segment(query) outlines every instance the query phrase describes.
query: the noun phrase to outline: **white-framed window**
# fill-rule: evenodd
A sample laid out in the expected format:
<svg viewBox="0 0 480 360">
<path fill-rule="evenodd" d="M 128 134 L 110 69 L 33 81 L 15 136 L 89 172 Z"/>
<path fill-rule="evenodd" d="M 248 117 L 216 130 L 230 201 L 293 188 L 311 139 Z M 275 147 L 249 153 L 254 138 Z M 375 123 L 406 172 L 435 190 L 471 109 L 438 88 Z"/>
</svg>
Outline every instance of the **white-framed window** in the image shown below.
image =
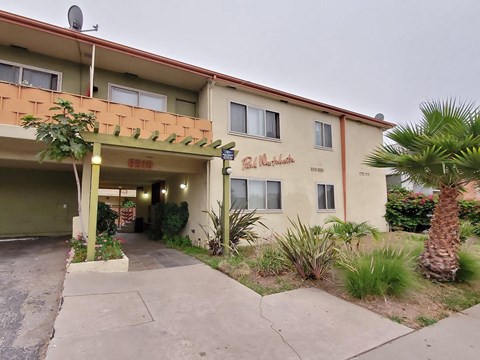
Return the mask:
<svg viewBox="0 0 480 360">
<path fill-rule="evenodd" d="M 315 147 L 322 148 L 332 149 L 332 127 L 330 124 L 322 123 L 324 122 L 315 121 Z"/>
<path fill-rule="evenodd" d="M 230 102 L 230 131 L 233 132 L 258 137 L 262 137 L 274 139 L 280 139 L 280 124 L 279 113 L 255 107 L 232 102 Z"/>
<path fill-rule="evenodd" d="M 335 194 L 334 185 L 326 184 L 320 184 L 315 185 L 317 186 L 317 210 L 335 210 Z"/>
<path fill-rule="evenodd" d="M 133 106 L 164 112 L 167 110 L 167 96 L 160 94 L 153 93 L 141 90 L 113 84 L 109 84 L 109 100 L 115 102 L 128 105 Z"/>
<path fill-rule="evenodd" d="M 10 62 L 2 60 L 0 60 L 0 81 L 4 81 L 29 86 L 37 87 L 50 90 L 59 91 L 61 90 L 61 82 L 62 74 L 58 72 Z"/>
<path fill-rule="evenodd" d="M 281 182 L 274 180 L 244 179 L 235 178 L 231 178 L 231 201 L 232 207 L 251 210 L 282 210 L 281 193 Z"/>
</svg>

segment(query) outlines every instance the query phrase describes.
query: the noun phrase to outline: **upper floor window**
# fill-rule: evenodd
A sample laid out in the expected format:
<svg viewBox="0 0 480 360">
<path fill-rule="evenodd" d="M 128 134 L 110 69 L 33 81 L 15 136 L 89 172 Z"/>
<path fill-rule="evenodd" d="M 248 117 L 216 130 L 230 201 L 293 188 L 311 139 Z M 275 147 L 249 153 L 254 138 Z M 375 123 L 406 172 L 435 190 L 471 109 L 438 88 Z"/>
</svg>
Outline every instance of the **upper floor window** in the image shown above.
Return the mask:
<svg viewBox="0 0 480 360">
<path fill-rule="evenodd" d="M 315 146 L 318 147 L 327 148 L 331 149 L 332 147 L 332 128 L 330 124 L 328 124 L 321 122 L 316 121 L 315 124 Z"/>
<path fill-rule="evenodd" d="M 317 192 L 318 210 L 334 210 L 335 208 L 335 202 L 334 185 L 322 184 L 317 184 Z"/>
<path fill-rule="evenodd" d="M 125 87 L 116 85 L 109 85 L 109 97 L 110 101 L 133 106 L 138 107 L 154 110 L 161 111 L 167 111 L 167 98 L 165 95 L 157 94 L 135 89 Z"/>
<path fill-rule="evenodd" d="M 279 210 L 282 208 L 281 203 L 281 181 L 259 180 L 235 179 L 231 179 L 231 199 L 232 207 L 252 210 L 256 209 L 263 210 Z"/>
<path fill-rule="evenodd" d="M 232 132 L 241 133 L 253 136 L 263 137 L 275 139 L 280 139 L 280 128 L 279 113 L 231 102 L 230 105 L 230 129 Z"/>
<path fill-rule="evenodd" d="M 27 66 L 23 65 L 0 61 L 0 80 L 24 85 L 37 87 L 52 90 L 60 90 L 61 73 Z"/>
</svg>

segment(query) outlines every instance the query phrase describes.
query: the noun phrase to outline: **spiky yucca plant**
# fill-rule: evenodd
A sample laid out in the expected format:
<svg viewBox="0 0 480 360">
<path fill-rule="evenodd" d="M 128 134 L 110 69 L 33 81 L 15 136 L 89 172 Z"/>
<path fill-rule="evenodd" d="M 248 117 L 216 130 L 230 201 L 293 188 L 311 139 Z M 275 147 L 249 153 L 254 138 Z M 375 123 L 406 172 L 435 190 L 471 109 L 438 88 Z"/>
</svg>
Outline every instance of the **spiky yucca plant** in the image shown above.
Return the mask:
<svg viewBox="0 0 480 360">
<path fill-rule="evenodd" d="M 329 233 L 316 233 L 314 229 L 302 223 L 297 216 L 297 223 L 289 219 L 291 227 L 287 229 L 287 232 L 281 235 L 275 235 L 279 245 L 280 249 L 288 260 L 292 263 L 300 276 L 305 279 L 308 278 L 322 279 L 330 270 L 336 259 L 337 252 L 334 241 Z"/>
<path fill-rule="evenodd" d="M 479 108 L 470 103 L 448 100 L 422 103 L 420 107 L 423 116 L 419 124 L 400 125 L 386 135 L 397 144 L 380 146 L 366 158 L 365 163 L 373 167 L 392 168 L 395 174 L 406 176 L 408 180 L 425 187 L 440 189 L 439 201 L 435 208 L 428 237 L 420 261 L 420 267 L 425 277 L 441 281 L 454 281 L 459 267 L 457 251 L 459 240 L 459 211 L 457 199 L 463 185 L 469 182 L 479 184 L 480 174 L 480 115 Z"/>
<path fill-rule="evenodd" d="M 255 226 L 266 227 L 261 220 L 261 216 L 257 215 L 256 211 L 247 211 L 244 209 L 232 207 L 229 214 L 230 222 L 230 248 L 235 250 L 241 239 L 245 240 L 249 243 L 255 242 L 258 238 L 258 233 L 254 230 Z M 203 229 L 209 240 L 209 247 L 213 255 L 219 255 L 223 254 L 223 232 L 224 234 L 222 219 L 222 204 L 218 201 L 219 210 L 217 214 L 213 209 L 209 211 L 202 211 L 208 214 L 212 224 L 210 228 L 211 234 L 205 228 Z"/>
</svg>

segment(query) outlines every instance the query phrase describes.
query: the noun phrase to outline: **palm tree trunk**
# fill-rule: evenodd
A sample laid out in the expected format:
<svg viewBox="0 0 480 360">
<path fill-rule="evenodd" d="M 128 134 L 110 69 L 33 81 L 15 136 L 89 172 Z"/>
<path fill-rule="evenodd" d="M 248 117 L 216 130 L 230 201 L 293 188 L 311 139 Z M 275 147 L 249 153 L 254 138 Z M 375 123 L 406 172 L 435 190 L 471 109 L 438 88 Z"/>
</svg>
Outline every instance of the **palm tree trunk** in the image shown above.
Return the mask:
<svg viewBox="0 0 480 360">
<path fill-rule="evenodd" d="M 458 230 L 459 224 L 458 216 L 459 210 L 457 199 L 459 192 L 458 187 L 443 186 L 440 191 L 439 201 L 435 207 L 428 238 L 425 243 L 424 250 L 420 257 L 420 268 L 425 277 L 440 281 L 454 281 L 459 267 L 458 262 L 457 249 L 459 242 Z"/>
<path fill-rule="evenodd" d="M 75 162 L 76 161 L 72 159 L 72 163 L 77 187 L 77 194 L 78 212 L 82 234 L 82 237 L 85 242 L 87 242 L 87 238 L 84 226 L 83 218 L 81 208 L 81 188 L 80 181 L 78 173 Z"/>
</svg>

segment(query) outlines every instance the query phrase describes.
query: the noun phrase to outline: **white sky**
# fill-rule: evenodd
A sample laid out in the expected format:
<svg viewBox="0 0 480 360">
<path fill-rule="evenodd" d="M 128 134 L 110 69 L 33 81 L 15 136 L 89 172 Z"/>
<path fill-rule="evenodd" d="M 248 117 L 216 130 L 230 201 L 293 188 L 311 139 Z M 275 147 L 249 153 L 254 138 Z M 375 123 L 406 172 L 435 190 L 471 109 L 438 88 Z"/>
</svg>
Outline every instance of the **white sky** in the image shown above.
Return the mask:
<svg viewBox="0 0 480 360">
<path fill-rule="evenodd" d="M 0 9 L 68 28 L 67 11 L 72 4 L 82 7 L 84 18 L 84 30 L 98 23 L 99 32 L 89 34 L 258 83 L 373 116 L 380 111 L 385 115 L 385 120 L 400 123 L 416 121 L 420 116 L 418 106 L 422 101 L 452 97 L 480 103 L 480 0 L 300 0 L 296 1 L 274 0 L 138 0 L 134 1 L 110 0 L 78 0 L 74 2 L 55 0 L 0 0 Z"/>
</svg>

